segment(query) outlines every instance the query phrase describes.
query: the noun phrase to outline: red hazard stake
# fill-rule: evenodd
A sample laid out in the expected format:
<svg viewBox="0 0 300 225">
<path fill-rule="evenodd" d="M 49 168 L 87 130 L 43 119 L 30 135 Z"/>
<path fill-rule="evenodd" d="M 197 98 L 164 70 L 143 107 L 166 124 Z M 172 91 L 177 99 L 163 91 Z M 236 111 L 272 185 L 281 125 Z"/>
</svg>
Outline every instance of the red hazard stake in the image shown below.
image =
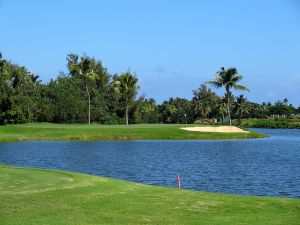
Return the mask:
<svg viewBox="0 0 300 225">
<path fill-rule="evenodd" d="M 180 178 L 179 174 L 177 177 L 178 191 L 180 191 L 181 187 Z"/>
</svg>

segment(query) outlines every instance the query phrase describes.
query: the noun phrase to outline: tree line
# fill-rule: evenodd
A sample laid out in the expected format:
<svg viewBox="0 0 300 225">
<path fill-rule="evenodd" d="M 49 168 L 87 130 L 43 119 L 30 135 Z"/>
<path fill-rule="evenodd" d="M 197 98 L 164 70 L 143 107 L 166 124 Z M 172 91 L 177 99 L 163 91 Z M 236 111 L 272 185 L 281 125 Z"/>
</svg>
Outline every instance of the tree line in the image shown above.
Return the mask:
<svg viewBox="0 0 300 225">
<path fill-rule="evenodd" d="M 67 72 L 60 72 L 57 77 L 46 84 L 39 81 L 39 76 L 29 71 L 26 67 L 15 64 L 0 55 L 0 124 L 12 124 L 34 122 L 79 123 L 119 124 L 140 123 L 192 123 L 203 120 L 225 122 L 231 122 L 231 118 L 235 119 L 250 118 L 289 117 L 294 114 L 300 113 L 300 107 L 296 108 L 285 99 L 278 101 L 273 104 L 269 102 L 260 104 L 248 101 L 243 95 L 233 96 L 231 89 L 249 90 L 238 83 L 243 79 L 238 73 L 236 68 L 221 68 L 214 80 L 201 84 L 199 88 L 193 91 L 193 99 L 178 98 L 171 98 L 159 104 L 153 99 L 137 95 L 139 89 L 137 76 L 129 70 L 119 74 L 109 74 L 107 69 L 103 66 L 101 61 L 85 55 L 81 56 L 73 53 L 66 56 Z M 210 87 L 211 85 L 218 88 L 224 86 L 225 96 L 218 96 Z"/>
</svg>

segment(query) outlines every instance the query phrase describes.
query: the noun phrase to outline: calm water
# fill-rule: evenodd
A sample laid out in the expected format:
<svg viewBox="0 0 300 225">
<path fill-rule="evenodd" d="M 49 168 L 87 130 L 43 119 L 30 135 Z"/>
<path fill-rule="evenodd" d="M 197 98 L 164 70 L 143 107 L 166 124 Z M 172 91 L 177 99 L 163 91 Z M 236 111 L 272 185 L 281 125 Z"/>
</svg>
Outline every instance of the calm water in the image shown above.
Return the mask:
<svg viewBox="0 0 300 225">
<path fill-rule="evenodd" d="M 300 130 L 281 130 L 257 129 L 258 131 L 270 134 L 270 138 L 254 140 L 199 141 L 138 141 L 116 142 L 32 142 L 0 143 L 0 163 L 11 165 L 57 169 L 79 172 L 108 177 L 116 178 L 143 183 L 170 186 L 176 186 L 176 178 L 177 174 L 181 175 L 183 188 L 216 192 L 249 195 L 281 196 L 288 197 L 300 197 Z"/>
</svg>

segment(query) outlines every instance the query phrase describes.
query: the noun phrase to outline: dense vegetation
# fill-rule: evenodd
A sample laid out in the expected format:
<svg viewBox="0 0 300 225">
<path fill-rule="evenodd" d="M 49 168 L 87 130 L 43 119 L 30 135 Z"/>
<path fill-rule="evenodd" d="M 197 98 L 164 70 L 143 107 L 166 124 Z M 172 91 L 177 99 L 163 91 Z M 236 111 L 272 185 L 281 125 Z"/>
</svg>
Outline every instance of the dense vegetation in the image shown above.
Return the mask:
<svg viewBox="0 0 300 225">
<path fill-rule="evenodd" d="M 0 200 L 1 204 L 0 211 L 0 218 L 1 224 L 9 225 L 26 224 L 58 224 L 62 225 L 67 224 L 147 224 L 243 224 L 299 224 L 300 216 L 300 199 L 242 196 L 221 194 L 184 190 L 179 192 L 174 188 L 145 185 L 111 179 L 68 172 L 25 168 L 19 168 L 0 166 Z"/>
<path fill-rule="evenodd" d="M 171 98 L 158 105 L 153 98 L 137 97 L 138 83 L 138 77 L 129 71 L 119 74 L 110 74 L 100 61 L 88 56 L 79 56 L 71 53 L 67 57 L 67 72 L 61 72 L 57 77 L 46 84 L 41 82 L 38 75 L 32 73 L 23 66 L 16 65 L 0 56 L 0 124 L 15 124 L 33 122 L 80 123 L 122 124 L 127 123 L 191 123 L 195 122 L 202 123 L 214 123 L 217 119 L 219 123 L 228 121 L 228 111 L 230 107 L 230 116 L 235 124 L 245 118 L 271 119 L 275 118 L 288 120 L 295 114 L 300 114 L 300 107 L 296 108 L 285 99 L 274 104 L 268 103 L 257 104 L 249 101 L 242 95 L 235 97 L 231 92 L 223 97 L 219 96 L 203 83 L 198 89 L 193 91 L 193 99 Z M 234 72 L 232 78 L 236 79 L 240 77 L 234 68 L 227 71 L 223 69 L 218 75 Z M 215 80 L 226 88 L 226 76 L 223 80 Z M 233 88 L 242 88 L 235 83 L 231 83 Z"/>
<path fill-rule="evenodd" d="M 255 119 L 246 119 L 236 120 L 234 124 L 235 125 L 242 127 L 250 128 L 248 127 L 255 128 L 288 128 L 292 129 L 297 128 L 295 129 L 300 129 L 300 117 L 299 119 L 293 118 L 295 119 L 284 119 L 280 118 L 270 119 L 257 119 L 253 118 Z"/>
</svg>

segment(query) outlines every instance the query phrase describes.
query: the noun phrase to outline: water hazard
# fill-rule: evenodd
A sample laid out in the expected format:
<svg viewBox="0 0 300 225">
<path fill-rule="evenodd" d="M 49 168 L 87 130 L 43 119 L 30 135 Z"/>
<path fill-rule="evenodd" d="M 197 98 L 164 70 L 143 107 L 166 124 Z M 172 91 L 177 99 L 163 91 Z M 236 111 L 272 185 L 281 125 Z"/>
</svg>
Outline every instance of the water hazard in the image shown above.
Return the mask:
<svg viewBox="0 0 300 225">
<path fill-rule="evenodd" d="M 0 163 L 17 166 L 46 168 L 73 171 L 143 183 L 176 187 L 176 178 L 179 174 L 182 180 L 181 184 L 182 188 L 213 192 L 251 195 L 293 197 L 300 198 L 300 130 L 284 130 L 256 129 L 259 131 L 269 134 L 271 138 L 244 140 L 207 141 L 143 141 L 107 142 L 103 141 L 95 142 L 30 142 L 0 143 Z"/>
</svg>

